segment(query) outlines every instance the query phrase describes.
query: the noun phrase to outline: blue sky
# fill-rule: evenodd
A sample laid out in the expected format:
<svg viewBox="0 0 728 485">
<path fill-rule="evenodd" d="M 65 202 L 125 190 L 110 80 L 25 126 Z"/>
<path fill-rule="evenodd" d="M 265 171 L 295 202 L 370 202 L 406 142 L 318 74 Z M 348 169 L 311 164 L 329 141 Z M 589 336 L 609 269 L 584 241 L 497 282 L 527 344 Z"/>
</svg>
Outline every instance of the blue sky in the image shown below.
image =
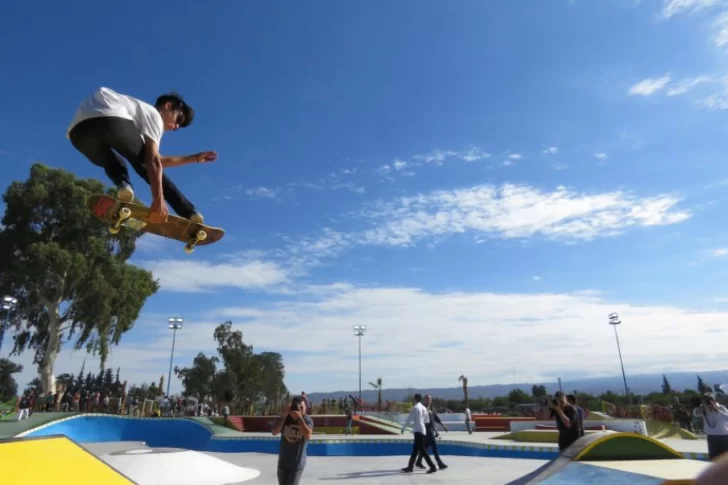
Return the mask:
<svg viewBox="0 0 728 485">
<path fill-rule="evenodd" d="M 464 372 L 474 384 L 548 380 L 564 375 L 611 375 L 620 372 L 607 314 L 618 311 L 627 373 L 722 369 L 728 296 L 724 286 L 728 240 L 724 224 L 728 185 L 725 162 L 728 98 L 728 2 L 716 0 L 482 2 L 397 1 L 219 2 L 213 6 L 187 2 L 128 3 L 110 13 L 93 2 L 18 4 L 5 8 L 0 50 L 0 152 L 3 184 L 26 177 L 33 160 L 103 180 L 103 173 L 74 151 L 64 134 L 78 103 L 100 85 L 150 101 L 171 89 L 181 92 L 198 113 L 191 128 L 164 135 L 160 150 L 167 155 L 217 150 L 217 163 L 169 169 L 169 173 L 211 224 L 226 228 L 225 240 L 186 256 L 180 245 L 152 236 L 143 236 L 133 262 L 153 270 L 163 286 L 110 359 L 132 381 L 153 381 L 166 374 L 171 340 L 165 318 L 180 314 L 187 321 L 177 340 L 176 364 L 187 365 L 198 351 L 213 352 L 212 328 L 229 318 L 256 349 L 282 352 L 291 390 L 330 391 L 357 388 L 356 340 L 350 326 L 365 323 L 363 381 L 382 377 L 386 387 L 453 386 Z M 58 372 L 77 369 L 84 355 L 64 351 L 58 359 Z M 17 359 L 28 366 L 20 381 L 34 377 L 29 355 Z M 148 202 L 150 192 L 137 177 L 136 193 Z"/>
</svg>

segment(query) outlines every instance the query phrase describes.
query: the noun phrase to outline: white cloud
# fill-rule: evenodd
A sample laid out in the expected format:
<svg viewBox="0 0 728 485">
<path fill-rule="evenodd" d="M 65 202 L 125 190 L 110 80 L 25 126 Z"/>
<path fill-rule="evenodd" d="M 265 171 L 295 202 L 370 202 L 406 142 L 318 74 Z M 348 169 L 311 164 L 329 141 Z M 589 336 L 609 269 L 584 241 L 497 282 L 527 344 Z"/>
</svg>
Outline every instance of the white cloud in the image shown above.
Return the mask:
<svg viewBox="0 0 728 485">
<path fill-rule="evenodd" d="M 676 15 L 683 13 L 691 13 L 702 10 L 706 8 L 714 6 L 720 3 L 720 0 L 663 0 L 662 17 L 668 19 Z"/>
<path fill-rule="evenodd" d="M 661 90 L 671 81 L 671 77 L 668 74 L 662 77 L 653 79 L 645 79 L 635 84 L 629 89 L 628 94 L 633 95 L 649 96 Z"/>
<path fill-rule="evenodd" d="M 716 47 L 722 47 L 728 44 L 728 11 L 719 15 L 715 20 L 713 27 L 716 31 L 714 40 Z"/>
<path fill-rule="evenodd" d="M 539 276 L 533 276 L 532 279 L 534 281 L 541 281 L 542 278 Z"/>
<path fill-rule="evenodd" d="M 589 360 L 590 365 L 587 374 L 618 375 L 613 338 L 607 317 L 610 312 L 618 312 L 623 323 L 619 331 L 627 371 L 635 373 L 656 367 L 664 369 L 682 368 L 703 370 L 721 366 L 724 349 L 716 334 L 727 332 L 724 323 L 728 314 L 696 311 L 666 306 L 636 306 L 606 301 L 589 293 L 559 294 L 431 293 L 418 288 L 361 288 L 350 286 L 319 299 L 282 303 L 256 308 L 244 307 L 239 317 L 235 308 L 219 309 L 220 319 L 227 318 L 242 323 L 246 338 L 258 348 L 277 348 L 284 353 L 289 385 L 312 375 L 328 374 L 332 368 L 347 372 L 348 381 L 355 384 L 356 362 L 352 355 L 355 345 L 350 334 L 351 325 L 366 324 L 370 332 L 364 337 L 365 375 L 382 376 L 390 387 L 454 385 L 457 375 L 464 373 L 463 364 L 482 354 L 484 344 L 488 347 L 493 366 L 470 368 L 471 383 L 504 382 L 503 375 L 516 365 L 520 371 L 541 379 L 556 375 L 577 361 Z M 462 340 L 462 345 L 455 349 L 438 348 L 436 342 Z M 423 371 L 421 366 L 424 356 L 441 364 Z M 660 345 L 644 347 L 643 342 L 659 334 Z M 327 383 L 320 390 L 342 389 L 338 382 Z M 663 359 L 667 348 L 671 354 L 670 361 Z M 567 353 L 562 352 L 565 344 L 571 350 Z M 685 340 L 692 341 L 690 346 L 682 345 Z M 701 348 L 697 356 L 693 348 Z M 413 341 L 412 333 L 420 337 Z"/>
<path fill-rule="evenodd" d="M 714 82 L 714 78 L 711 76 L 702 75 L 694 78 L 690 78 L 682 80 L 674 87 L 667 90 L 667 96 L 674 96 L 684 94 L 690 91 L 694 88 L 702 84 Z"/>
<path fill-rule="evenodd" d="M 549 238 L 563 240 L 588 240 L 601 236 L 615 235 L 630 227 L 675 224 L 692 217 L 689 211 L 675 209 L 680 199 L 669 195 L 641 197 L 619 191 L 593 194 L 576 193 L 560 186 L 554 192 L 547 192 L 525 185 L 506 184 L 500 187 L 485 185 L 449 191 L 439 191 L 377 203 L 364 213 L 368 220 L 375 224 L 373 228 L 345 237 L 338 233 L 339 242 L 404 246 L 426 237 L 459 234 L 470 234 L 505 239 L 531 237 L 539 234 Z"/>
<path fill-rule="evenodd" d="M 512 160 L 505 160 L 503 163 L 503 165 L 507 167 L 514 166 L 515 164 L 516 163 Z"/>
<path fill-rule="evenodd" d="M 293 389 L 305 389 L 310 392 L 355 389 L 357 376 L 356 345 L 350 326 L 365 323 L 369 331 L 363 340 L 364 376 L 381 376 L 388 387 L 409 387 L 456 386 L 456 377 L 466 371 L 473 385 L 506 382 L 515 365 L 518 374 L 529 380 L 551 381 L 578 361 L 591 363 L 582 373 L 589 375 L 615 375 L 619 372 L 608 314 L 617 311 L 621 319 L 620 338 L 627 373 L 723 369 L 727 312 L 700 311 L 672 306 L 641 306 L 606 300 L 593 292 L 520 294 L 516 293 L 458 292 L 436 293 L 413 287 L 367 288 L 341 283 L 306 290 L 304 284 L 294 298 L 237 307 L 202 308 L 199 315 L 185 315 L 185 327 L 176 334 L 175 365 L 189 366 L 197 352 L 214 353 L 213 329 L 219 322 L 230 319 L 256 351 L 269 350 L 282 352 L 286 369 L 286 384 Z M 171 340 L 164 315 L 145 315 L 112 352 L 108 367 L 121 367 L 121 376 L 133 383 L 158 381 L 163 374 L 166 381 Z M 56 374 L 78 371 L 85 354 L 62 351 L 57 361 Z M 36 376 L 30 353 L 13 359 L 27 365 L 19 380 L 21 385 Z M 481 357 L 487 346 L 490 365 L 474 366 L 467 364 Z M 440 348 L 438 341 L 462 341 L 458 348 Z M 86 369 L 96 371 L 98 360 L 89 358 Z M 423 370 L 423 358 L 439 364 Z M 172 393 L 179 389 L 177 378 L 173 378 Z M 331 369 L 336 369 L 341 376 L 331 376 Z M 656 345 L 644 346 L 646 340 Z M 324 382 L 319 375 L 329 376 Z"/>
<path fill-rule="evenodd" d="M 423 162 L 429 164 L 441 165 L 448 159 L 453 157 L 457 157 L 459 153 L 455 151 L 434 150 L 431 153 L 414 155 L 412 158 Z"/>
<path fill-rule="evenodd" d="M 598 152 L 594 154 L 594 157 L 598 159 L 599 160 L 604 160 L 608 158 L 608 156 L 606 153 L 602 152 Z"/>
<path fill-rule="evenodd" d="M 242 261 L 238 263 L 222 263 L 216 264 L 203 261 L 197 261 L 165 259 L 166 260 L 142 261 L 140 265 L 153 272 L 154 276 L 159 279 L 161 291 L 198 292 L 221 287 L 235 287 L 245 289 L 260 289 L 284 283 L 288 279 L 286 273 L 278 264 L 256 260 L 252 261 Z"/>
<path fill-rule="evenodd" d="M 522 155 L 518 153 L 516 153 L 508 155 L 508 158 L 511 160 L 520 160 L 522 157 Z"/>
<path fill-rule="evenodd" d="M 246 194 L 252 197 L 257 198 L 275 198 L 277 195 L 277 190 L 261 186 L 253 188 L 246 190 Z"/>
<path fill-rule="evenodd" d="M 557 164 L 552 164 L 551 166 L 554 170 L 561 171 L 568 169 L 568 165 L 561 163 L 555 163 Z"/>
<path fill-rule="evenodd" d="M 557 154 L 559 151 L 558 147 L 553 146 L 548 148 L 547 148 L 541 153 L 548 154 Z"/>
<path fill-rule="evenodd" d="M 717 248 L 719 249 L 715 249 L 712 251 L 712 255 L 716 257 L 723 257 L 727 255 L 728 255 L 728 248 Z"/>
<path fill-rule="evenodd" d="M 459 156 L 466 162 L 472 162 L 484 159 L 490 158 L 491 156 L 489 153 L 481 151 L 481 149 L 473 148 L 463 153 Z"/>
<path fill-rule="evenodd" d="M 399 171 L 404 169 L 408 167 L 409 166 L 408 162 L 405 161 L 400 159 L 395 159 L 392 165 L 395 170 Z"/>
</svg>

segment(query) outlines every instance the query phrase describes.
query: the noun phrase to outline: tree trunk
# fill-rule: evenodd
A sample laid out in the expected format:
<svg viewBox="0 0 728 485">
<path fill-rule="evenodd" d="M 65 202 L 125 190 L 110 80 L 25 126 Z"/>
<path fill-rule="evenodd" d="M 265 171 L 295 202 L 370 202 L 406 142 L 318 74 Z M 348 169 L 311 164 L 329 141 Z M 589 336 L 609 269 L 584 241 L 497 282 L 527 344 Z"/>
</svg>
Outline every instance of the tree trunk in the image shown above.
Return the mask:
<svg viewBox="0 0 728 485">
<path fill-rule="evenodd" d="M 60 331 L 60 317 L 57 304 L 47 305 L 49 320 L 48 334 L 49 336 L 43 359 L 40 366 L 40 374 L 43 393 L 47 394 L 48 392 L 55 393 L 55 381 L 53 373 L 56 359 L 59 347 Z"/>
</svg>

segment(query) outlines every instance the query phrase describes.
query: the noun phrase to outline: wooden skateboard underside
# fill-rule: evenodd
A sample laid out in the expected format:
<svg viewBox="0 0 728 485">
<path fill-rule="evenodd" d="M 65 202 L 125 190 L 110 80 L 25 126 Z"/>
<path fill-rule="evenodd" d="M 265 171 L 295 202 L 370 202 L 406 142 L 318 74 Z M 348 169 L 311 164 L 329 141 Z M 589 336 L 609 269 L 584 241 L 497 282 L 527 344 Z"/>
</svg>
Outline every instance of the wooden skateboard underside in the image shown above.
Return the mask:
<svg viewBox="0 0 728 485">
<path fill-rule="evenodd" d="M 109 231 L 116 234 L 121 226 L 146 233 L 153 234 L 186 243 L 185 249 L 189 254 L 195 246 L 208 245 L 218 241 L 224 236 L 224 230 L 195 222 L 170 214 L 167 221 L 163 223 L 149 223 L 150 208 L 136 203 L 123 202 L 113 197 L 106 195 L 92 195 L 87 200 L 87 205 L 92 214 L 97 218 L 110 226 Z"/>
</svg>

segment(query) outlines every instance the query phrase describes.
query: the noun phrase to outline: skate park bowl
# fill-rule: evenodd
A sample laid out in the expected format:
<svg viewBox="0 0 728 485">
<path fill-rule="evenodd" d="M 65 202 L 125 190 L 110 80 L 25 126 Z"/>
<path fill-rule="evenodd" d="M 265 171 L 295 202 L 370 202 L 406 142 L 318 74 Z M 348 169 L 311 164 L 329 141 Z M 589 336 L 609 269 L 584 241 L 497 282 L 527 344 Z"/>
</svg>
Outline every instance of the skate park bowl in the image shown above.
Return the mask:
<svg viewBox="0 0 728 485">
<path fill-rule="evenodd" d="M 232 466 L 206 452 L 245 453 L 277 455 L 281 438 L 259 434 L 253 435 L 215 436 L 212 429 L 197 421 L 177 418 L 137 418 L 102 415 L 77 415 L 39 426 L 0 444 L 0 461 L 14 466 L 0 466 L 0 484 L 67 483 L 77 485 L 85 483 L 77 478 L 99 468 L 93 483 L 126 484 L 173 483 L 159 480 L 151 482 L 148 477 L 162 470 L 191 470 L 185 473 L 189 477 L 197 469 L 214 469 L 219 475 L 228 474 L 231 479 L 214 483 L 235 483 L 253 479 L 259 471 L 243 466 Z M 507 485 L 572 485 L 576 484 L 593 485 L 620 483 L 639 485 L 689 484 L 710 464 L 705 460 L 685 459 L 685 455 L 656 440 L 640 434 L 604 432 L 585 436 L 560 456 L 554 446 L 535 446 L 528 444 L 499 444 L 445 439 L 439 441 L 440 454 L 468 457 L 536 459 L 547 463 Z M 314 437 L 308 448 L 308 455 L 328 457 L 408 456 L 411 451 L 411 440 L 393 436 L 373 438 L 356 437 L 344 439 L 322 435 Z M 51 481 L 44 479 L 47 470 L 56 468 L 56 464 L 28 467 L 26 463 L 37 463 L 40 456 L 67 460 L 64 466 L 75 470 L 74 481 L 65 482 L 55 475 Z M 112 446 L 101 455 L 98 446 Z M 84 450 L 93 446 L 96 456 Z M 110 449 L 121 444 L 128 445 L 123 449 Z M 138 477 L 142 471 L 147 474 L 142 481 Z M 22 480 L 13 473 L 24 473 Z M 101 480 L 106 475 L 116 477 Z"/>
</svg>

